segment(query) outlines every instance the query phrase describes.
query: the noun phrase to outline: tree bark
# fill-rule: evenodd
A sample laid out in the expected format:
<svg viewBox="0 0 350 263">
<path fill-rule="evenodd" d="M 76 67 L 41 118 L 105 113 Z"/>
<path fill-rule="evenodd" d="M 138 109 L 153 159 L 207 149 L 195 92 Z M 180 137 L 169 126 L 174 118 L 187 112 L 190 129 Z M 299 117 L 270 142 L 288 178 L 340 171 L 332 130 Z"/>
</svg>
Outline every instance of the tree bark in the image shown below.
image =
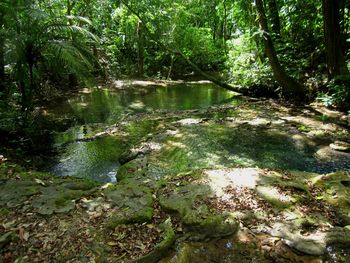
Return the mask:
<svg viewBox="0 0 350 263">
<path fill-rule="evenodd" d="M 324 34 L 325 42 L 327 57 L 327 64 L 329 79 L 331 79 L 338 75 L 348 75 L 349 71 L 347 67 L 344 55 L 341 48 L 340 20 L 339 5 L 339 1 L 329 0 L 323 0 L 323 7 L 324 29 Z"/>
<path fill-rule="evenodd" d="M 280 36 L 280 32 L 281 28 L 280 25 L 280 21 L 279 12 L 276 0 L 268 0 L 268 6 L 271 19 L 271 31 L 278 37 Z"/>
<path fill-rule="evenodd" d="M 139 20 L 137 24 L 137 35 L 138 53 L 138 73 L 139 77 L 143 77 L 144 75 L 144 40 L 143 29 L 143 25 L 141 20 Z"/>
<path fill-rule="evenodd" d="M 130 12 L 137 16 L 138 19 L 143 22 L 144 31 L 149 37 L 152 40 L 160 46 L 172 54 L 176 55 L 180 55 L 195 71 L 205 78 L 211 81 L 221 87 L 244 95 L 248 95 L 249 94 L 248 90 L 241 90 L 238 88 L 221 81 L 218 79 L 208 74 L 203 71 L 184 54 L 180 51 L 169 48 L 159 41 L 159 38 L 155 36 L 149 30 L 139 14 L 128 5 L 125 1 L 121 0 L 122 3 L 128 8 Z"/>
<path fill-rule="evenodd" d="M 0 10 L 0 92 L 3 92 L 5 88 L 5 69 L 4 48 L 4 36 L 1 30 L 4 25 L 4 11 L 2 10 Z"/>
<path fill-rule="evenodd" d="M 305 95 L 304 87 L 286 73 L 279 62 L 268 28 L 267 20 L 262 0 L 255 0 L 259 22 L 260 28 L 263 32 L 263 41 L 265 49 L 266 54 L 268 58 L 272 69 L 273 75 L 276 80 L 282 88 L 282 92 L 284 96 L 288 98 L 292 98 L 303 99 Z"/>
</svg>

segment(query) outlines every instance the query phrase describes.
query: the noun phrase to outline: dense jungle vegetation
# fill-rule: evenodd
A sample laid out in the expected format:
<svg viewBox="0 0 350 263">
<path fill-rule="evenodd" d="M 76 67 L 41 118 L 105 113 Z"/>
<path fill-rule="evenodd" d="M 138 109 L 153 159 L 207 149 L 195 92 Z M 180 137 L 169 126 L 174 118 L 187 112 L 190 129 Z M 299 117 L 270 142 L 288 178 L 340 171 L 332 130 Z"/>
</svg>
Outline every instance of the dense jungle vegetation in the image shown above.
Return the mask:
<svg viewBox="0 0 350 263">
<path fill-rule="evenodd" d="M 307 1 L 303 0 L 0 0 L 0 262 L 124 262 L 133 263 L 276 262 L 333 263 L 350 262 L 350 0 Z"/>
<path fill-rule="evenodd" d="M 0 49 L 0 88 L 2 114 L 10 107 L 20 105 L 26 117 L 43 99 L 50 99 L 60 93 L 71 89 L 85 81 L 125 78 L 143 78 L 176 79 L 193 72 L 215 81 L 222 86 L 246 93 L 268 96 L 278 96 L 301 101 L 317 99 L 328 105 L 349 109 L 349 71 L 347 65 L 349 54 L 349 3 L 345 1 L 238 1 L 220 0 L 204 1 L 70 1 L 9 1 L 5 0 L 1 2 L 0 24 L 1 28 Z"/>
</svg>

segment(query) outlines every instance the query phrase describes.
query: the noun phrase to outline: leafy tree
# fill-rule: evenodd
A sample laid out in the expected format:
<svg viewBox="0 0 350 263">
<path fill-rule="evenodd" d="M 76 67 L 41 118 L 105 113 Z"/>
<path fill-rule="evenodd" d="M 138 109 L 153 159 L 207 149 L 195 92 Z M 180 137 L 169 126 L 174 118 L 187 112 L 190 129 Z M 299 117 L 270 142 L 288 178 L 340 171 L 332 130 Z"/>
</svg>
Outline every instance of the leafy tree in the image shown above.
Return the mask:
<svg viewBox="0 0 350 263">
<path fill-rule="evenodd" d="M 342 107 L 349 107 L 350 103 L 350 75 L 342 49 L 343 45 L 342 44 L 340 22 L 341 24 L 340 15 L 340 1 L 335 1 L 323 0 L 324 35 L 325 41 L 325 46 L 327 57 L 327 71 L 329 79 L 331 80 L 329 84 L 331 95 L 330 99 L 332 104 L 336 104 Z"/>
<path fill-rule="evenodd" d="M 290 98 L 295 96 L 301 99 L 305 94 L 303 86 L 295 81 L 293 78 L 286 74 L 281 65 L 277 56 L 271 36 L 270 36 L 266 17 L 263 2 L 262 0 L 255 0 L 257 12 L 261 29 L 263 32 L 263 40 L 265 48 L 265 51 L 269 60 L 274 76 L 276 80 L 282 87 L 284 95 Z"/>
<path fill-rule="evenodd" d="M 6 55 L 7 63 L 11 66 L 13 75 L 20 90 L 22 111 L 27 114 L 33 107 L 33 92 L 37 91 L 45 74 L 49 71 L 55 74 L 61 74 L 62 72 L 68 72 L 81 77 L 88 76 L 92 68 L 94 59 L 89 49 L 88 42 L 98 41 L 95 36 L 83 27 L 77 24 L 90 24 L 89 20 L 83 17 L 63 16 L 58 16 L 44 11 L 40 9 L 34 4 L 29 4 L 25 1 L 7 1 L 8 6 L 6 15 L 9 22 L 5 29 L 6 31 L 6 37 L 5 41 L 8 50 Z"/>
</svg>

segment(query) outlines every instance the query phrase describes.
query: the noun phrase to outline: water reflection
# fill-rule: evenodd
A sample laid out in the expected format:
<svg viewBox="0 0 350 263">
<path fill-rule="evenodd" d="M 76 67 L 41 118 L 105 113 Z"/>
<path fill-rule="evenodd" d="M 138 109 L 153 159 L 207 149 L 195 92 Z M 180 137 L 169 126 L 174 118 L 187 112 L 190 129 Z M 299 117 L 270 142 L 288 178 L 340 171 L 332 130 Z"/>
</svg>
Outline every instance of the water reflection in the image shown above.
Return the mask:
<svg viewBox="0 0 350 263">
<path fill-rule="evenodd" d="M 159 109 L 162 110 L 182 110 L 204 108 L 212 105 L 230 101 L 234 98 L 234 93 L 217 87 L 212 84 L 192 84 L 190 85 L 182 84 L 169 87 L 152 87 L 115 91 L 96 89 L 89 93 L 84 93 L 70 99 L 55 109 L 55 113 L 72 115 L 77 119 L 79 124 L 92 123 L 102 123 L 111 124 L 117 121 L 126 114 L 130 114 L 138 112 L 145 112 Z"/>
</svg>

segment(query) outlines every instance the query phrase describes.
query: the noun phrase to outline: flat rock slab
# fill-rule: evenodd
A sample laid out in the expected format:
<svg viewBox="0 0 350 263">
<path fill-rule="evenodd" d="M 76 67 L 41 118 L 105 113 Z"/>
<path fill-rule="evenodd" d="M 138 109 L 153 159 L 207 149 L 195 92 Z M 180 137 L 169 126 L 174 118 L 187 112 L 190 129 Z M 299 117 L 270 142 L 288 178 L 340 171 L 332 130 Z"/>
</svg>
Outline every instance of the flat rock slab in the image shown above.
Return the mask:
<svg viewBox="0 0 350 263">
<path fill-rule="evenodd" d="M 176 187 L 169 194 L 160 196 L 160 205 L 166 210 L 176 212 L 180 217 L 185 227 L 185 232 L 189 233 L 189 237 L 193 240 L 201 240 L 207 238 L 220 237 L 234 234 L 238 229 L 238 224 L 235 218 L 222 214 L 217 214 L 210 212 L 204 201 L 213 195 L 209 187 L 206 185 L 192 183 L 187 185 Z"/>
<path fill-rule="evenodd" d="M 9 208 L 14 207 L 21 206 L 25 200 L 27 200 L 29 197 L 40 193 L 41 185 L 40 185 L 33 180 L 9 180 L 4 183 L 0 185 L 0 206 L 5 207 L 3 206 L 11 207 Z"/>
<path fill-rule="evenodd" d="M 42 215 L 50 215 L 54 213 L 62 213 L 72 211 L 75 207 L 75 201 L 85 194 L 90 194 L 90 192 L 96 185 L 96 183 L 87 180 L 74 178 L 55 178 L 48 180 L 42 180 L 35 178 L 27 178 L 29 179 L 17 180 L 9 180 L 0 186 L 0 203 L 2 206 L 13 207 L 18 207 L 23 206 L 26 200 L 26 205 L 33 208 L 33 210 Z"/>
<path fill-rule="evenodd" d="M 111 204 L 114 211 L 113 216 L 109 219 L 108 225 L 110 228 L 114 228 L 120 224 L 133 223 L 137 222 L 141 223 L 150 221 L 153 215 L 153 201 L 152 194 L 150 189 L 146 187 L 137 185 L 132 183 L 124 184 L 113 185 L 104 190 L 104 194 L 107 201 Z"/>
</svg>

